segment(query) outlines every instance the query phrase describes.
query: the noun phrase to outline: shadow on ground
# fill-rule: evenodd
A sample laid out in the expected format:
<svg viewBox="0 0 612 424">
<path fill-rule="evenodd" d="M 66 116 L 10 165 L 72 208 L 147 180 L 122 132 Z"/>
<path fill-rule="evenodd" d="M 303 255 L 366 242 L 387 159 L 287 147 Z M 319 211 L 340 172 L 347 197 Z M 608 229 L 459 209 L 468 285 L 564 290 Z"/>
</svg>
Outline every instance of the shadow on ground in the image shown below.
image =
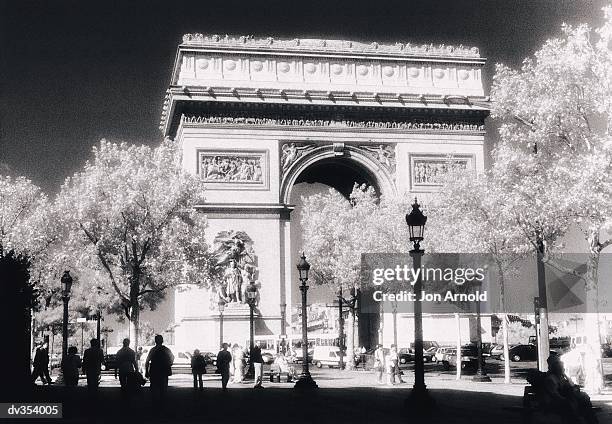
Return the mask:
<svg viewBox="0 0 612 424">
<path fill-rule="evenodd" d="M 39 386 L 26 400 L 42 402 L 63 402 L 64 420 L 38 420 L 30 422 L 103 423 L 224 423 L 257 423 L 261 422 L 358 424 L 363 423 L 452 423 L 489 424 L 493 422 L 506 423 L 520 423 L 520 413 L 507 408 L 520 405 L 521 397 L 493 394 L 485 392 L 438 389 L 431 391 L 437 404 L 430 417 L 424 420 L 415 417 L 415 413 L 403 405 L 410 392 L 409 388 L 320 388 L 314 391 L 302 393 L 290 388 L 236 389 L 223 392 L 218 388 L 209 388 L 197 393 L 190 388 L 169 388 L 166 404 L 153 407 L 148 387 L 126 402 L 122 399 L 118 388 L 101 388 L 95 401 L 89 400 L 86 388 L 82 387 L 70 390 L 60 386 Z"/>
</svg>

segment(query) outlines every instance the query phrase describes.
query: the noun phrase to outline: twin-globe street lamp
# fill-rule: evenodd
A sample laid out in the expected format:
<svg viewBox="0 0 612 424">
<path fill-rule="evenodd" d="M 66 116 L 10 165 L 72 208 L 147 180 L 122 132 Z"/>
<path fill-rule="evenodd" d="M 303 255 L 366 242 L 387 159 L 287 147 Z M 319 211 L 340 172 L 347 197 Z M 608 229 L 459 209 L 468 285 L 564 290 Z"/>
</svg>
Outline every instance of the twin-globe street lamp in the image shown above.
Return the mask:
<svg viewBox="0 0 612 424">
<path fill-rule="evenodd" d="M 421 273 L 419 272 L 414 286 L 415 297 L 414 308 L 414 319 L 415 347 L 414 360 L 415 380 L 412 392 L 407 402 L 408 406 L 422 410 L 433 407 L 434 401 L 429 394 L 424 379 L 423 340 L 422 309 L 421 299 L 422 281 Z M 410 239 L 413 245 L 413 249 L 409 253 L 413 260 L 413 268 L 415 272 L 421 268 L 421 262 L 424 251 L 420 247 L 420 243 L 423 239 L 424 230 L 427 219 L 420 210 L 420 206 L 415 198 L 411 212 L 406 215 L 406 222 L 408 226 Z"/>
<path fill-rule="evenodd" d="M 312 378 L 309 372 L 308 361 L 308 346 L 307 323 L 307 293 L 308 287 L 306 284 L 310 267 L 310 265 L 306 260 L 304 253 L 303 252 L 301 258 L 297 265 L 299 277 L 301 283 L 300 288 L 302 295 L 302 372 L 295 386 L 296 389 L 312 389 L 318 387 L 316 383 Z"/>
</svg>

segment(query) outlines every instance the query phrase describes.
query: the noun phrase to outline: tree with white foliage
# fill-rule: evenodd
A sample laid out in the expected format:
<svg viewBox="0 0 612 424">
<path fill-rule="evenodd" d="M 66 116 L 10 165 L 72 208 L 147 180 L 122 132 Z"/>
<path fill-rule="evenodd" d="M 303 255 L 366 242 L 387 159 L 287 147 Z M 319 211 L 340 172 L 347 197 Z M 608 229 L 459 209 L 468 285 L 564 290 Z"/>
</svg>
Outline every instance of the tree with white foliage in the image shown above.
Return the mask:
<svg viewBox="0 0 612 424">
<path fill-rule="evenodd" d="M 502 322 L 502 337 L 504 349 L 504 383 L 510 383 L 510 374 L 508 328 L 508 318 L 505 309 L 505 276 L 514 262 L 528 251 L 529 247 L 520 233 L 511 211 L 506 206 L 504 189 L 487 173 L 476 175 L 473 170 L 457 170 L 445 176 L 441 190 L 434 197 L 432 204 L 435 225 L 442 231 L 449 233 L 447 237 L 453 240 L 448 243 L 456 252 L 469 253 L 485 253 L 492 258 L 498 276 L 500 317 Z"/>
<path fill-rule="evenodd" d="M 155 148 L 103 141 L 93 149 L 93 159 L 86 164 L 84 169 L 65 181 L 56 203 L 67 221 L 68 237 L 65 244 L 72 254 L 76 254 L 77 269 L 100 270 L 106 277 L 105 289 L 113 295 L 113 303 L 129 319 L 131 338 L 138 344 L 140 311 L 146 306 L 154 308 L 163 297 L 167 289 L 180 284 L 209 284 L 207 277 L 210 264 L 207 245 L 204 238 L 205 218 L 194 210 L 194 204 L 202 200 L 203 190 L 200 180 L 182 169 L 177 147 L 168 139 Z M 92 283 L 81 279 L 83 285 Z"/>
<path fill-rule="evenodd" d="M 584 24 L 574 27 L 564 25 L 562 36 L 546 42 L 533 59 L 527 59 L 519 71 L 498 65 L 491 94 L 493 102 L 493 117 L 501 120 L 501 141 L 496 153 L 492 172 L 505 182 L 508 203 L 516 210 L 516 220 L 526 237 L 537 249 L 538 237 L 544 240 L 544 253 L 549 264 L 564 269 L 554 261 L 555 244 L 571 225 L 579 224 L 589 248 L 589 257 L 585 279 L 589 325 L 592 350 L 599 352 L 597 281 L 597 269 L 601 252 L 612 243 L 609 232 L 612 209 L 610 190 L 612 177 L 610 163 L 611 153 L 610 130 L 612 126 L 612 7 L 604 8 L 606 21 L 602 27 L 594 31 Z M 603 383 L 600 370 L 596 375 L 592 375 L 588 384 L 591 391 L 597 392 Z"/>
</svg>

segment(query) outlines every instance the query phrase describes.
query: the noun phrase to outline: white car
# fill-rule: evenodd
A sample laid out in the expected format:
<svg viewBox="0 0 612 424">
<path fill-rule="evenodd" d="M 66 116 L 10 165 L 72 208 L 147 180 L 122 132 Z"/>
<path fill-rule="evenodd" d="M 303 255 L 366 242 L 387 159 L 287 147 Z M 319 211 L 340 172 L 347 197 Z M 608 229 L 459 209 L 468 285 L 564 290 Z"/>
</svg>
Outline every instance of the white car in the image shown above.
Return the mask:
<svg viewBox="0 0 612 424">
<path fill-rule="evenodd" d="M 319 368 L 326 364 L 329 367 L 340 367 L 340 359 L 343 354 L 338 346 L 315 346 L 313 354 L 312 363 Z"/>
</svg>

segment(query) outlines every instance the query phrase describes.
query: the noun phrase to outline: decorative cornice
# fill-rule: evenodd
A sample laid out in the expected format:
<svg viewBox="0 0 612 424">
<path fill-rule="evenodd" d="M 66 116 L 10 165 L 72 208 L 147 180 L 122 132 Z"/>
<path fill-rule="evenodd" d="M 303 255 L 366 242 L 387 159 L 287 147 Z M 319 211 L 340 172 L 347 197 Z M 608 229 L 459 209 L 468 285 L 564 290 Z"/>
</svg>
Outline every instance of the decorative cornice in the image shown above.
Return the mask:
<svg viewBox="0 0 612 424">
<path fill-rule="evenodd" d="M 407 56 L 470 58 L 480 58 L 479 49 L 475 47 L 457 46 L 441 44 L 442 45 L 425 44 L 419 45 L 400 42 L 389 44 L 374 42 L 366 43 L 348 40 L 304 39 L 277 39 L 270 37 L 257 39 L 252 36 L 233 36 L 205 35 L 198 33 L 183 35 L 183 45 L 192 46 L 217 48 L 248 49 L 275 51 L 315 52 L 320 53 L 350 53 L 384 55 Z"/>
<path fill-rule="evenodd" d="M 485 130 L 484 125 L 467 122 L 436 121 L 430 120 L 416 119 L 400 121 L 366 121 L 344 120 L 314 119 L 293 119 L 220 115 L 212 115 L 206 116 L 194 115 L 190 116 L 182 115 L 181 120 L 183 124 L 233 125 L 244 126 L 272 126 L 340 128 L 379 129 L 443 131 L 455 131 L 480 132 Z"/>
</svg>

